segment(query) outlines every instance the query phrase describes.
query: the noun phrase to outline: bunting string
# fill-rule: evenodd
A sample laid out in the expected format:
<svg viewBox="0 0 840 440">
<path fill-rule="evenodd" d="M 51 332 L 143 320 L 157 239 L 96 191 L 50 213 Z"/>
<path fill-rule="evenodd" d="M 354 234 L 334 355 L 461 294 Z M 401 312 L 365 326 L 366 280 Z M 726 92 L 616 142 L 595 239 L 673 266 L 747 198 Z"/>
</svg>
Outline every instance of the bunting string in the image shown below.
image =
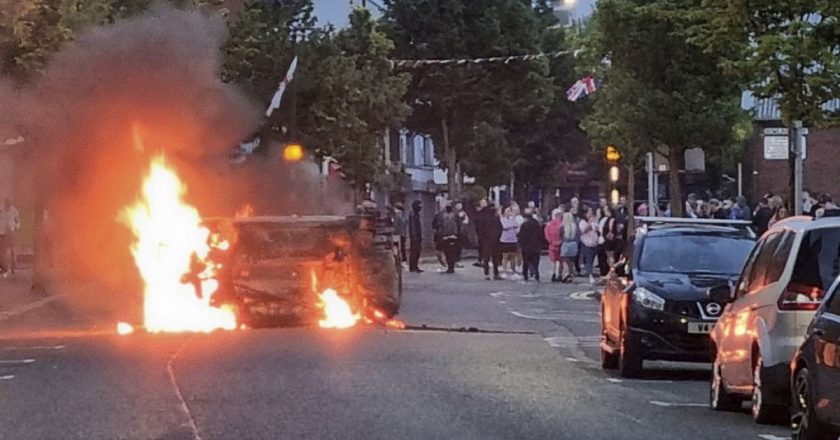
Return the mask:
<svg viewBox="0 0 840 440">
<path fill-rule="evenodd" d="M 548 52 L 533 54 L 479 58 L 453 59 L 429 59 L 407 60 L 391 60 L 392 68 L 399 69 L 411 69 L 434 65 L 470 65 L 475 64 L 498 63 L 508 64 L 512 62 L 523 61 L 531 61 L 544 58 L 555 58 L 568 55 L 577 56 L 581 50 L 567 51 Z"/>
</svg>

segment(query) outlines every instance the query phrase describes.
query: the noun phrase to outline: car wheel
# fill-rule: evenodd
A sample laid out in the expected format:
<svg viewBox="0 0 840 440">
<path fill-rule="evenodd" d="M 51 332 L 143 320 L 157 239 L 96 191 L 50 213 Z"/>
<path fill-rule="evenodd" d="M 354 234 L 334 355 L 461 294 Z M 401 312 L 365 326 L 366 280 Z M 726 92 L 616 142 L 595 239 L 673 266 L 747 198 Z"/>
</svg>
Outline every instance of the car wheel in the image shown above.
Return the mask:
<svg viewBox="0 0 840 440">
<path fill-rule="evenodd" d="M 791 428 L 792 440 L 836 440 L 840 432 L 821 422 L 816 416 L 814 409 L 813 393 L 811 380 L 807 368 L 802 368 L 796 375 L 794 379 L 794 386 L 792 400 L 792 407 Z"/>
<path fill-rule="evenodd" d="M 753 383 L 752 404 L 751 408 L 754 421 L 759 424 L 771 424 L 776 425 L 786 423 L 785 418 L 786 408 L 767 404 L 764 399 L 765 391 L 762 387 L 763 385 L 763 371 L 764 369 L 763 358 L 759 355 L 755 363 L 753 374 Z"/>
<path fill-rule="evenodd" d="M 643 358 L 637 353 L 637 349 L 632 343 L 631 339 L 628 335 L 629 331 L 625 330 L 621 332 L 621 336 L 619 360 L 619 373 L 621 377 L 628 378 L 633 378 L 641 375 L 643 368 Z"/>
<path fill-rule="evenodd" d="M 619 355 L 614 351 L 611 353 L 602 347 L 601 348 L 601 365 L 602 369 L 609 370 L 616 370 L 619 366 Z M 609 342 L 606 329 L 603 322 L 604 311 L 602 306 L 601 314 L 602 318 L 601 320 L 602 330 L 602 344 L 608 344 Z"/>
<path fill-rule="evenodd" d="M 733 412 L 741 409 L 742 400 L 736 396 L 728 392 L 722 378 L 720 363 L 716 357 L 713 365 L 712 376 L 710 382 L 710 406 L 713 410 Z"/>
</svg>

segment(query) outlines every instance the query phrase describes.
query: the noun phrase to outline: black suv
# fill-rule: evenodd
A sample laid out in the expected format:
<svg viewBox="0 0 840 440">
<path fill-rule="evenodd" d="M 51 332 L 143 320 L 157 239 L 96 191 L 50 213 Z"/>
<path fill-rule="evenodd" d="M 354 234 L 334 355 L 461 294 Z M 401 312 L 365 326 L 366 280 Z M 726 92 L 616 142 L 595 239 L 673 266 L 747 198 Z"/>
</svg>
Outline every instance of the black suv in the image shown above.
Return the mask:
<svg viewBox="0 0 840 440">
<path fill-rule="evenodd" d="M 840 294 L 838 288 L 840 281 L 835 281 L 829 290 L 827 296 L 811 322 L 804 342 L 793 358 L 791 365 L 791 387 L 792 393 L 791 418 L 792 440 L 836 440 L 840 434 Z"/>
<path fill-rule="evenodd" d="M 735 281 L 755 243 L 755 235 L 744 225 L 712 220 L 666 219 L 651 219 L 637 228 L 603 293 L 601 316 L 603 338 L 601 346 L 602 367 L 606 369 L 618 369 L 622 377 L 635 377 L 641 373 L 644 360 L 707 362 L 713 358 L 713 347 L 709 335 L 723 309 L 723 305 L 710 301 L 706 292 L 711 287 Z"/>
</svg>

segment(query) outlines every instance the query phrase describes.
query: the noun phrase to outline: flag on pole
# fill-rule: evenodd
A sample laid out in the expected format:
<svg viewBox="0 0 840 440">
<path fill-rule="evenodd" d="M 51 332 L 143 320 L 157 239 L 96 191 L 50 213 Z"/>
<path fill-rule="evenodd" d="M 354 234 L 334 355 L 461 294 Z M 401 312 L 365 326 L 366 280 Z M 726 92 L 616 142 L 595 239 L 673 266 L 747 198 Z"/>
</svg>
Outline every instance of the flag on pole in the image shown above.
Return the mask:
<svg viewBox="0 0 840 440">
<path fill-rule="evenodd" d="M 298 58 L 295 56 L 284 79 L 280 83 L 277 90 L 274 95 L 268 108 L 266 111 L 266 117 L 270 117 L 274 110 L 279 108 L 283 95 L 289 83 L 293 80 L 295 71 L 298 63 Z"/>
<path fill-rule="evenodd" d="M 577 81 L 567 91 L 567 99 L 572 102 L 576 102 L 581 98 L 589 95 L 595 92 L 598 87 L 595 80 L 592 76 L 588 76 Z"/>
</svg>

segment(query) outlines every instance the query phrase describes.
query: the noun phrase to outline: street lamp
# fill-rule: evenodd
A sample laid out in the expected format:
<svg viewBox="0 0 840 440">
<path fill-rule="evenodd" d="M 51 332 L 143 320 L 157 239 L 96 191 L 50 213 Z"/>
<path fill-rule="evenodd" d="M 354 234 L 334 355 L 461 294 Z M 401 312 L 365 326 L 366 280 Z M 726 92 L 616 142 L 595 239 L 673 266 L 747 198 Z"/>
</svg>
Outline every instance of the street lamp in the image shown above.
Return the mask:
<svg viewBox="0 0 840 440">
<path fill-rule="evenodd" d="M 304 156 L 304 151 L 302 146 L 298 144 L 289 144 L 284 148 L 283 153 L 283 157 L 285 161 L 290 162 L 297 162 L 301 160 Z"/>
</svg>

